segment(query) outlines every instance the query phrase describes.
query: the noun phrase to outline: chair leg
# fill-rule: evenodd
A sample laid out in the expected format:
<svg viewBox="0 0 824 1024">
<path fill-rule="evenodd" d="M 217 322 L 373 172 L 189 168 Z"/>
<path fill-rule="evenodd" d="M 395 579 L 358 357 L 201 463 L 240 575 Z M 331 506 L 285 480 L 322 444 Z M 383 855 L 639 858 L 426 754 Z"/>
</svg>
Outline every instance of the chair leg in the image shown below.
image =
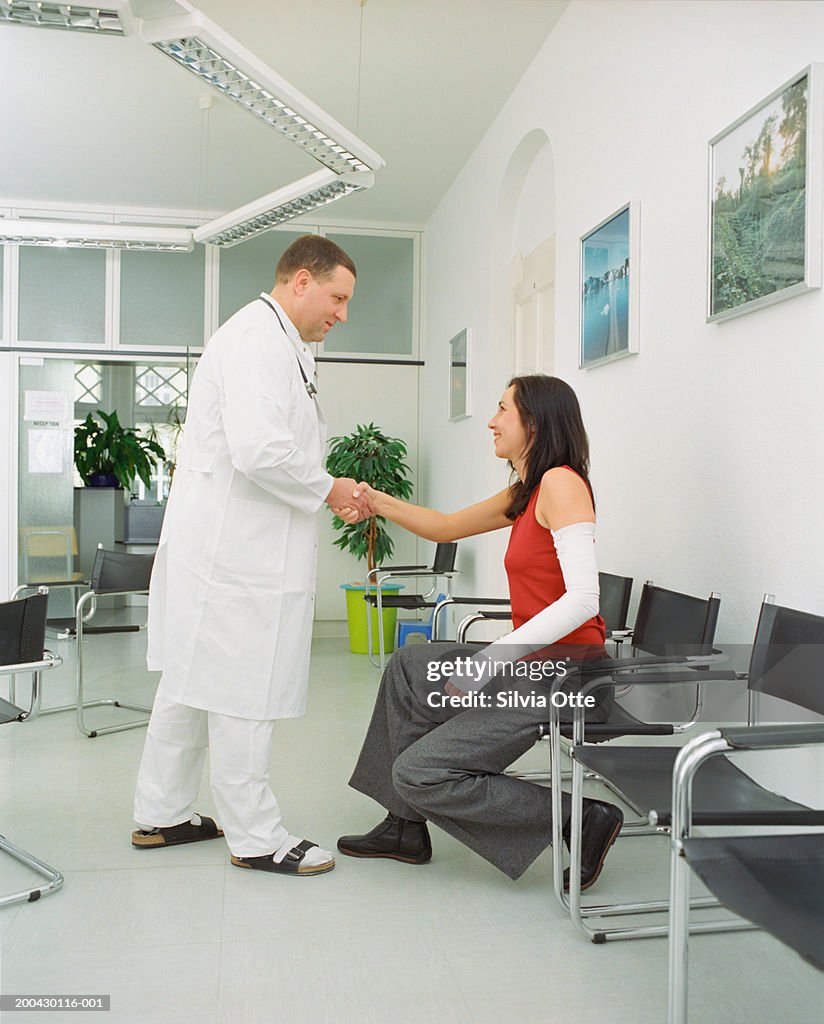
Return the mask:
<svg viewBox="0 0 824 1024">
<path fill-rule="evenodd" d="M 150 716 L 152 708 L 110 698 L 84 702 L 83 679 L 84 665 L 83 648 L 84 604 L 87 597 L 95 598 L 91 591 L 78 601 L 76 613 L 77 656 L 76 661 L 76 705 L 57 708 L 48 710 L 53 713 L 68 710 L 76 710 L 76 725 L 82 734 L 90 738 L 146 726 L 148 722 L 148 718 L 90 730 L 85 720 L 84 712 L 86 708 L 108 706 L 143 712 Z"/>
<path fill-rule="evenodd" d="M 28 866 L 47 880 L 46 884 L 22 890 L 0 897 L 0 908 L 20 902 L 33 902 L 58 890 L 63 884 L 64 878 L 60 872 L 13 843 L 4 836 L 0 835 L 0 850 L 6 853 L 19 862 Z"/>
</svg>

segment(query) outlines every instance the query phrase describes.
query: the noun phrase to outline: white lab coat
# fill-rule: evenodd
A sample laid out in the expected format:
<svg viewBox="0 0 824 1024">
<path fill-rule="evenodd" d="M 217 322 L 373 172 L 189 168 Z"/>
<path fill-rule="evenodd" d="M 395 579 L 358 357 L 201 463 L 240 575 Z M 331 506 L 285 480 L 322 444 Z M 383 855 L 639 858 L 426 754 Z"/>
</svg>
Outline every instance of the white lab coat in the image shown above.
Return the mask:
<svg viewBox="0 0 824 1024">
<path fill-rule="evenodd" d="M 334 481 L 322 468 L 327 429 L 317 402 L 308 396 L 297 359 L 312 382 L 315 359 L 281 308 L 276 307 L 286 330 L 281 329 L 269 295 L 242 308 L 213 335 L 194 374 L 182 443 L 152 577 L 149 600 L 149 669 L 162 669 L 165 695 L 179 703 L 223 714 L 259 720 L 299 716 L 305 712 L 317 558 L 317 514 Z"/>
</svg>

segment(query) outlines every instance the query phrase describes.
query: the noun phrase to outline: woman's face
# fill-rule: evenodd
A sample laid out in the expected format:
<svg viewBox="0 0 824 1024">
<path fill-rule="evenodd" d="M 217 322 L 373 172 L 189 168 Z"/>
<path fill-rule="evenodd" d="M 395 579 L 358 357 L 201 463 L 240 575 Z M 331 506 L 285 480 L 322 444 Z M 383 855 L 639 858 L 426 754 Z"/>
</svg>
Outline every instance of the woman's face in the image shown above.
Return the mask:
<svg viewBox="0 0 824 1024">
<path fill-rule="evenodd" d="M 497 411 L 487 425 L 492 430 L 496 456 L 515 463 L 524 458 L 531 438 L 530 433 L 524 425 L 514 399 L 514 386 L 509 386 L 499 401 Z"/>
</svg>

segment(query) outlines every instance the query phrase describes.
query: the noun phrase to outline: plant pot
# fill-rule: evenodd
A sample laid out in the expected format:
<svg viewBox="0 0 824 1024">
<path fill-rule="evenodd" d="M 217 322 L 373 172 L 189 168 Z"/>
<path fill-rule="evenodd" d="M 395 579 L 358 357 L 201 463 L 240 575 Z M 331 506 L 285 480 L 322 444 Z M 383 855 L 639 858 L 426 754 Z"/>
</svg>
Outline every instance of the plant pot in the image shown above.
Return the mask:
<svg viewBox="0 0 824 1024">
<path fill-rule="evenodd" d="M 116 475 L 112 474 L 90 474 L 87 486 L 92 487 L 97 487 L 120 488 L 120 484 Z"/>
<path fill-rule="evenodd" d="M 340 587 L 346 592 L 347 614 L 349 631 L 350 649 L 353 653 L 365 654 L 370 653 L 368 649 L 367 606 L 364 600 L 365 586 L 361 584 L 341 584 Z M 384 608 L 382 612 L 383 624 L 384 650 L 388 654 L 394 650 L 395 631 L 397 616 L 397 608 Z M 372 617 L 372 654 L 379 654 L 378 621 L 377 607 L 370 607 L 369 611 Z M 404 587 L 399 584 L 387 584 L 382 587 L 382 592 L 397 592 Z"/>
</svg>

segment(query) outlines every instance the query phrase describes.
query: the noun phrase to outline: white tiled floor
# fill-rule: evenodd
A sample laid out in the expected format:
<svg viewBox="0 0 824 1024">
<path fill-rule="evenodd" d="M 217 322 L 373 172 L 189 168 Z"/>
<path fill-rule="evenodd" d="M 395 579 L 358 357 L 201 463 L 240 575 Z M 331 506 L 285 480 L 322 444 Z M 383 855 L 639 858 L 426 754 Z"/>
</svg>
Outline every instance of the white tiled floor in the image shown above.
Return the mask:
<svg viewBox="0 0 824 1024">
<path fill-rule="evenodd" d="M 236 870 L 221 842 L 157 851 L 135 851 L 130 845 L 132 791 L 144 735 L 143 729 L 86 740 L 65 713 L 0 730 L 0 829 L 14 841 L 64 871 L 63 890 L 35 904 L 22 904 L 0 911 L 0 982 L 3 993 L 112 994 L 110 1014 L 71 1013 L 70 1021 L 250 1024 L 285 1020 L 340 1024 L 396 1021 L 400 1024 L 567 1021 L 576 1015 L 610 1024 L 659 1024 L 666 1019 L 666 943 L 660 940 L 590 945 L 577 936 L 549 894 L 550 853 L 544 854 L 517 884 L 434 828 L 434 861 L 422 867 L 340 858 L 335 872 L 314 878 L 293 879 Z M 338 834 L 367 830 L 382 816 L 379 808 L 346 786 L 378 685 L 377 671 L 338 640 L 317 640 L 314 647 L 310 710 L 305 718 L 278 723 L 272 777 L 289 829 L 332 848 Z M 697 936 L 691 944 L 691 1021 L 751 1024 L 781 1019 L 788 1024 L 820 1024 L 824 1015 L 824 978 L 765 934 Z M 90 691 L 149 699 L 154 680 L 140 668 L 145 634 L 92 637 L 87 643 Z M 663 841 L 636 839 L 618 843 L 595 893 L 605 897 L 666 891 L 666 861 Z M 46 703 L 65 703 L 72 695 L 73 643 L 52 644 L 67 662 L 45 679 Z M 25 870 L 0 859 L 0 892 L 25 884 Z M 58 1013 L 2 1013 L 3 1022 L 55 1023 Z M 546 753 L 537 747 L 525 760 L 539 767 Z M 118 712 L 89 712 L 102 725 Z M 213 810 L 204 785 L 200 809 Z"/>
</svg>

